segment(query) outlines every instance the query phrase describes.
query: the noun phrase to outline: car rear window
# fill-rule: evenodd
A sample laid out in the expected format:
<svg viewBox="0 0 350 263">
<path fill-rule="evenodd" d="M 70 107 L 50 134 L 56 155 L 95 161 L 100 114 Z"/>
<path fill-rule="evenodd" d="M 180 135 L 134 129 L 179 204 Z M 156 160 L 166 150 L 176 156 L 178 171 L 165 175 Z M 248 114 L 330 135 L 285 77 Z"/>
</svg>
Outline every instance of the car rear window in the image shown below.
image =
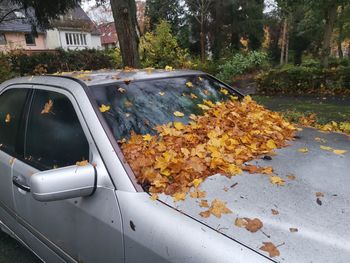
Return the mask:
<svg viewBox="0 0 350 263">
<path fill-rule="evenodd" d="M 155 134 L 154 126 L 176 121 L 180 121 L 184 123 L 188 123 L 190 114 L 200 115 L 204 114 L 203 109 L 197 105 L 202 105 L 204 101 L 210 101 L 214 103 L 225 100 L 239 94 L 235 94 L 221 83 L 210 77 L 205 75 L 196 75 L 192 76 L 180 77 L 137 81 L 126 81 L 122 83 L 91 87 L 93 95 L 102 112 L 104 117 L 117 140 L 130 137 L 131 131 L 140 134 Z M 176 115 L 183 113 L 185 115 L 180 118 Z"/>
</svg>

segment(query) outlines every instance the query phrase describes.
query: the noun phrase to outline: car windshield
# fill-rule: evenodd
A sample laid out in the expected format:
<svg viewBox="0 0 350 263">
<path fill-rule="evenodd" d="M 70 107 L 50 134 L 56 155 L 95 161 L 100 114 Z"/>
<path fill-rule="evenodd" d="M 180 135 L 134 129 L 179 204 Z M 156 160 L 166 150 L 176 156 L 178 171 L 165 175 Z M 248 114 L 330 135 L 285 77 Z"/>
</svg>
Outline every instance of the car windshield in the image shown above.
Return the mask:
<svg viewBox="0 0 350 263">
<path fill-rule="evenodd" d="M 129 138 L 132 131 L 138 134 L 156 134 L 154 128 L 159 125 L 165 124 L 175 121 L 188 123 L 190 114 L 203 115 L 203 108 L 205 102 L 214 103 L 227 100 L 232 96 L 238 96 L 225 86 L 207 75 L 193 75 L 191 76 L 157 79 L 117 83 L 93 87 L 91 89 L 96 101 L 116 139 L 120 140 L 124 138 Z M 183 114 L 185 116 L 175 116 Z"/>
</svg>

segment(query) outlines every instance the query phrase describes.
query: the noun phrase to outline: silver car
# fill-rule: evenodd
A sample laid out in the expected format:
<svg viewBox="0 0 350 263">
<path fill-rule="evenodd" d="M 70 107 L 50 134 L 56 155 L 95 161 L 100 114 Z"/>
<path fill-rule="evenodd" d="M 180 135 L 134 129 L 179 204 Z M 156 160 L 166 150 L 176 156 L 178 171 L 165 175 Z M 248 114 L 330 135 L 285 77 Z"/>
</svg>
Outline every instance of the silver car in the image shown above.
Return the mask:
<svg viewBox="0 0 350 263">
<path fill-rule="evenodd" d="M 188 113 L 195 111 L 181 99 L 181 88 L 198 76 L 203 80 L 203 89 L 211 90 L 215 97 L 220 100 L 220 93 L 216 91 L 225 84 L 204 73 L 195 71 L 113 71 L 85 72 L 62 76 L 23 77 L 3 83 L 0 87 L 0 228 L 22 243 L 45 262 L 153 262 L 218 262 L 243 263 L 256 262 L 350 262 L 350 140 L 346 135 L 337 133 L 322 133 L 313 129 L 303 129 L 289 147 L 278 150 L 276 156 L 252 161 L 259 166 L 271 165 L 279 175 L 286 179 L 286 187 L 280 187 L 267 183 L 264 175 L 243 175 L 230 178 L 218 175 L 210 176 L 200 187 L 207 192 L 208 201 L 219 197 L 234 212 L 219 219 L 215 217 L 203 218 L 199 214 L 202 210 L 195 199 L 188 198 L 184 201 L 174 202 L 172 198 L 163 194 L 153 201 L 147 191 L 148 186 L 138 184 L 118 145 L 120 141 L 129 136 L 132 130 L 142 133 L 147 132 L 147 127 L 171 121 L 172 112 L 180 107 Z M 235 226 L 234 220 L 238 217 L 260 218 L 265 226 L 255 234 Z M 271 242 L 279 248 L 280 256 L 270 258 L 268 253 L 260 249 L 264 242 Z M 349 151 L 339 155 L 320 148 L 321 144 Z M 104 114 L 99 108 L 110 104 L 111 110 Z M 308 148 L 308 155 L 298 152 L 299 148 Z M 225 86 L 235 95 L 241 97 L 237 91 Z M 155 95 L 164 91 L 162 99 Z"/>
</svg>

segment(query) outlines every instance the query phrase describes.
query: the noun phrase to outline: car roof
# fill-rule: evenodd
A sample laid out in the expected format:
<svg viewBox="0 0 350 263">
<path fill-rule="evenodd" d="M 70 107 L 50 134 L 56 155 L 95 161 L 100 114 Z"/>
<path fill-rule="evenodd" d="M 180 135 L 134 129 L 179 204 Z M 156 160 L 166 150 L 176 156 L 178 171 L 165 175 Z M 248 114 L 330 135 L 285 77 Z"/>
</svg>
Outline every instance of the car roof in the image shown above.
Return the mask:
<svg viewBox="0 0 350 263">
<path fill-rule="evenodd" d="M 21 84 L 25 83 L 29 84 L 41 84 L 61 86 L 57 84 L 61 82 L 67 82 L 63 79 L 69 79 L 81 82 L 83 82 L 88 86 L 94 86 L 121 82 L 145 80 L 163 78 L 168 78 L 195 75 L 199 75 L 206 74 L 200 71 L 190 70 L 164 70 L 148 68 L 149 69 L 135 69 L 113 70 L 107 70 L 105 69 L 93 71 L 84 71 L 62 72 L 56 73 L 51 75 L 31 76 L 24 77 L 13 79 L 2 84 L 2 86 L 7 86 L 11 84 Z"/>
</svg>

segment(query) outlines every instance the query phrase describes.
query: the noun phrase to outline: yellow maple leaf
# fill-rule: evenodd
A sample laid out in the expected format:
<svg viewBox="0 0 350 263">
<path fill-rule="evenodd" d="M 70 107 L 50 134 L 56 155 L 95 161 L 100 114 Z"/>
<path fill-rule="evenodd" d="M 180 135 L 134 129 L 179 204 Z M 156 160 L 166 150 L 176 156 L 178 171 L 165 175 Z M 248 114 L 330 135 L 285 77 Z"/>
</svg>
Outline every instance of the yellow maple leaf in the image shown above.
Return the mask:
<svg viewBox="0 0 350 263">
<path fill-rule="evenodd" d="M 184 115 L 184 113 L 177 111 L 176 110 L 173 114 L 175 115 L 173 116 L 179 117 L 183 117 Z"/>
<path fill-rule="evenodd" d="M 222 94 L 227 95 L 229 93 L 227 89 L 223 88 L 221 88 L 220 91 Z"/>
<path fill-rule="evenodd" d="M 204 191 L 194 190 L 196 191 L 190 192 L 190 197 L 193 198 L 197 198 L 195 199 L 201 198 L 205 198 L 206 196 L 206 192 Z"/>
<path fill-rule="evenodd" d="M 305 147 L 303 148 L 298 149 L 299 152 L 304 153 L 308 153 L 309 152 L 308 148 Z"/>
<path fill-rule="evenodd" d="M 274 140 L 271 139 L 267 141 L 266 146 L 270 149 L 276 149 L 277 147 Z"/>
<path fill-rule="evenodd" d="M 206 105 L 202 104 L 201 104 L 197 104 L 197 106 L 203 110 L 208 110 L 211 108 Z"/>
<path fill-rule="evenodd" d="M 187 87 L 192 88 L 194 87 L 192 82 L 187 82 L 186 85 Z"/>
<path fill-rule="evenodd" d="M 183 201 L 186 199 L 186 193 L 184 192 L 178 192 L 172 195 L 174 202 Z"/>
<path fill-rule="evenodd" d="M 89 161 L 88 163 L 88 160 L 82 160 L 84 161 L 80 161 L 76 162 L 76 165 L 79 166 L 84 166 L 88 165 Z"/>
<path fill-rule="evenodd" d="M 178 130 L 182 130 L 186 127 L 180 122 L 174 122 L 174 127 Z"/>
<path fill-rule="evenodd" d="M 228 214 L 233 212 L 226 206 L 226 203 L 218 199 L 214 199 L 209 209 L 210 213 L 217 217 L 217 218 L 221 218 L 222 214 Z"/>
<path fill-rule="evenodd" d="M 165 94 L 165 92 L 159 92 L 160 97 L 161 96 L 164 96 Z"/>
<path fill-rule="evenodd" d="M 333 150 L 333 154 L 334 153 L 338 155 L 342 155 L 348 152 L 346 151 L 348 150 Z"/>
<path fill-rule="evenodd" d="M 321 145 L 320 148 L 324 150 L 330 151 L 334 150 L 330 147 Z"/>
<path fill-rule="evenodd" d="M 285 182 L 281 177 L 277 176 L 270 176 L 270 182 L 273 184 L 283 186 L 285 185 Z"/>
<path fill-rule="evenodd" d="M 166 67 L 165 65 L 165 70 L 168 71 L 173 71 L 173 67 L 167 65 Z"/>
<path fill-rule="evenodd" d="M 110 110 L 110 106 L 109 106 L 102 104 L 99 109 L 100 111 L 100 112 L 104 113 L 109 111 Z"/>
<path fill-rule="evenodd" d="M 203 179 L 201 178 L 197 179 L 194 179 L 192 183 L 193 183 L 193 186 L 197 188 L 203 181 Z"/>
<path fill-rule="evenodd" d="M 150 197 L 150 199 L 154 201 L 158 199 L 158 194 L 156 193 L 152 193 Z"/>
<path fill-rule="evenodd" d="M 6 114 L 5 121 L 5 123 L 10 123 L 11 121 L 11 115 L 10 114 Z"/>
<path fill-rule="evenodd" d="M 152 140 L 152 136 L 149 134 L 145 134 L 147 135 L 143 135 L 142 137 L 144 141 L 148 141 L 148 142 Z"/>
<path fill-rule="evenodd" d="M 191 93 L 190 96 L 192 99 L 197 99 L 198 98 L 195 94 Z"/>
</svg>

